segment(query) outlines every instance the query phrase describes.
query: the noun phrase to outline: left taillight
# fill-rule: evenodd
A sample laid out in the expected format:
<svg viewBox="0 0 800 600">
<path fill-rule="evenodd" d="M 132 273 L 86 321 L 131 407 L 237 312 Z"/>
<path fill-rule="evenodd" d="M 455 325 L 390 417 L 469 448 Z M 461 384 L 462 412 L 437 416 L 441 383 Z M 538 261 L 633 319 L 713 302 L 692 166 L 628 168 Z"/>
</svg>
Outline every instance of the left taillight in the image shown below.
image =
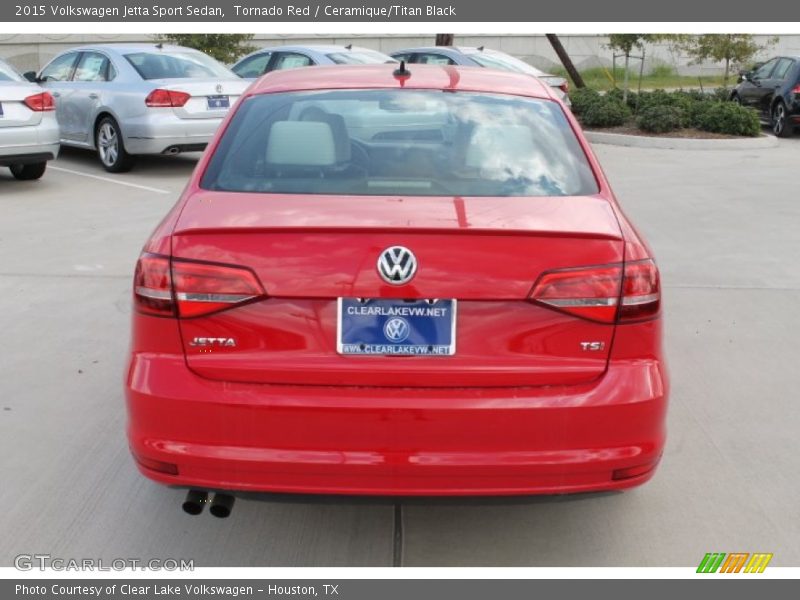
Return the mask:
<svg viewBox="0 0 800 600">
<path fill-rule="evenodd" d="M 139 258 L 134 283 L 134 294 L 139 312 L 160 316 L 177 316 L 185 318 L 203 316 L 263 297 L 265 292 L 256 275 L 247 268 L 221 264 L 173 259 L 160 255 L 144 254 Z"/>
<path fill-rule="evenodd" d="M 531 300 L 567 313 L 594 321 L 607 323 L 639 321 L 657 317 L 660 307 L 660 285 L 657 267 L 651 259 L 627 263 L 566 269 L 547 272 L 540 277 L 530 295 Z"/>
<path fill-rule="evenodd" d="M 26 106 L 31 110 L 35 112 L 47 112 L 55 110 L 55 105 L 53 96 L 48 92 L 42 92 L 26 97 L 23 101 Z"/>
<path fill-rule="evenodd" d="M 569 84 L 567 80 L 566 80 L 561 84 L 556 86 L 566 94 L 570 93 L 569 92 Z"/>
<path fill-rule="evenodd" d="M 137 309 L 143 313 L 158 316 L 175 316 L 175 308 L 171 283 L 169 258 L 164 256 L 149 254 L 143 254 L 137 262 L 134 279 L 134 298 Z"/>
</svg>

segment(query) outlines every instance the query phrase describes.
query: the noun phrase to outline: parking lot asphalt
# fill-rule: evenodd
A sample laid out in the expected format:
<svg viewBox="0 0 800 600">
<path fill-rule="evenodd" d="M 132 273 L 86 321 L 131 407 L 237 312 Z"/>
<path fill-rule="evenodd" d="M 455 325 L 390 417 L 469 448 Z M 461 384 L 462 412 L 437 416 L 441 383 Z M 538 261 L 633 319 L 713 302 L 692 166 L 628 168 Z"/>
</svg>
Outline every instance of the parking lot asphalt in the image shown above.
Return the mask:
<svg viewBox="0 0 800 600">
<path fill-rule="evenodd" d="M 773 552 L 773 566 L 800 566 L 800 396 L 797 392 L 800 289 L 800 207 L 797 190 L 800 139 L 788 139 L 774 149 L 707 151 L 647 150 L 599 145 L 595 148 L 624 208 L 649 240 L 660 263 L 664 285 L 666 344 L 672 379 L 668 446 L 658 474 L 648 485 L 626 493 L 537 498 L 416 500 L 280 497 L 238 500 L 230 518 L 190 517 L 179 509 L 185 493 L 151 483 L 138 474 L 127 451 L 122 381 L 129 331 L 131 274 L 143 241 L 179 195 L 197 155 L 143 160 L 131 174 L 106 175 L 90 154 L 66 149 L 40 182 L 18 182 L 0 167 L 0 308 L 3 349 L 0 360 L 0 566 L 12 566 L 15 555 L 41 553 L 63 558 L 185 558 L 203 566 L 695 566 L 706 552 Z"/>
</svg>

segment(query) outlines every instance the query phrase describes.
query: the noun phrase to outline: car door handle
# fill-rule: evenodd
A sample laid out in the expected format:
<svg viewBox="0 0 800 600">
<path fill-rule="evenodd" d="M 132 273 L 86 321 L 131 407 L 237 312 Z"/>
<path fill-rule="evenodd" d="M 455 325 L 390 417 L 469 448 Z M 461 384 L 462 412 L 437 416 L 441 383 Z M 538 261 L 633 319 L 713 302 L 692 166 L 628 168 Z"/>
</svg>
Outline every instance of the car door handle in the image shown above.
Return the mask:
<svg viewBox="0 0 800 600">
<path fill-rule="evenodd" d="M 94 100 L 99 98 L 99 95 L 96 93 L 90 93 L 88 96 L 89 98 Z"/>
</svg>

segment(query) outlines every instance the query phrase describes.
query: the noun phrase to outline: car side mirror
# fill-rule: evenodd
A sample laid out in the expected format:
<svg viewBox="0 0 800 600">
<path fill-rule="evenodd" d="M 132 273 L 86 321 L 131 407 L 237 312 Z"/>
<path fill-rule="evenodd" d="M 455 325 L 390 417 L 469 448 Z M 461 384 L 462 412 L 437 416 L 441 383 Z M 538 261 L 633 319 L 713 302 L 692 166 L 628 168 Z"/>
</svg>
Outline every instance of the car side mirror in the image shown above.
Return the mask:
<svg viewBox="0 0 800 600">
<path fill-rule="evenodd" d="M 37 77 L 37 75 L 35 71 L 28 71 L 24 73 L 23 72 L 23 77 L 28 81 L 34 83 L 38 83 L 39 81 Z"/>
</svg>

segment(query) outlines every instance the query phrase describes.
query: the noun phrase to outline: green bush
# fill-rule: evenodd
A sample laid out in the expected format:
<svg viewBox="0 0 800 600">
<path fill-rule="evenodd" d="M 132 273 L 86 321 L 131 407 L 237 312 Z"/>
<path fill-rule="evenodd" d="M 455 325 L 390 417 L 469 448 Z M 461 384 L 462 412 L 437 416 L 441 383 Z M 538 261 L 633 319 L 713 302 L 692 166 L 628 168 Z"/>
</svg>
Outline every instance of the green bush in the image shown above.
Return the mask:
<svg viewBox="0 0 800 600">
<path fill-rule="evenodd" d="M 717 103 L 706 100 L 702 101 L 697 101 L 691 104 L 686 114 L 685 122 L 686 126 L 700 129 L 700 123 L 702 123 L 705 118 L 705 113 L 713 106 Z"/>
<path fill-rule="evenodd" d="M 722 86 L 717 88 L 707 95 L 708 99 L 712 101 L 724 102 L 730 100 L 732 91 L 730 88 Z"/>
<path fill-rule="evenodd" d="M 635 111 L 638 103 L 637 93 L 629 89 L 627 96 L 626 104 L 631 110 Z M 606 96 L 614 99 L 620 102 L 623 102 L 624 92 L 621 88 L 614 88 L 606 92 Z"/>
<path fill-rule="evenodd" d="M 592 104 L 601 99 L 601 95 L 594 89 L 583 87 L 585 88 L 577 88 L 570 92 L 571 108 L 574 114 L 579 115 L 583 114 L 588 108 Z"/>
<path fill-rule="evenodd" d="M 591 103 L 581 115 L 581 119 L 584 125 L 590 127 L 610 127 L 622 125 L 630 118 L 631 112 L 628 107 L 612 97 L 603 97 Z"/>
<path fill-rule="evenodd" d="M 658 89 L 651 92 L 642 92 L 639 97 L 639 101 L 637 109 L 639 113 L 656 106 L 668 106 L 681 108 L 685 113 L 689 111 L 689 108 L 692 103 L 697 101 L 694 97 L 682 91 L 668 92 L 662 89 Z"/>
<path fill-rule="evenodd" d="M 685 124 L 685 112 L 680 106 L 658 105 L 648 107 L 648 108 L 640 112 L 637 120 L 637 124 L 639 128 L 645 131 L 653 133 L 667 133 L 682 128 Z"/>
<path fill-rule="evenodd" d="M 699 129 L 711 132 L 732 135 L 756 137 L 761 133 L 760 121 L 755 111 L 731 102 L 710 102 L 708 107 L 696 115 L 696 125 Z"/>
</svg>

